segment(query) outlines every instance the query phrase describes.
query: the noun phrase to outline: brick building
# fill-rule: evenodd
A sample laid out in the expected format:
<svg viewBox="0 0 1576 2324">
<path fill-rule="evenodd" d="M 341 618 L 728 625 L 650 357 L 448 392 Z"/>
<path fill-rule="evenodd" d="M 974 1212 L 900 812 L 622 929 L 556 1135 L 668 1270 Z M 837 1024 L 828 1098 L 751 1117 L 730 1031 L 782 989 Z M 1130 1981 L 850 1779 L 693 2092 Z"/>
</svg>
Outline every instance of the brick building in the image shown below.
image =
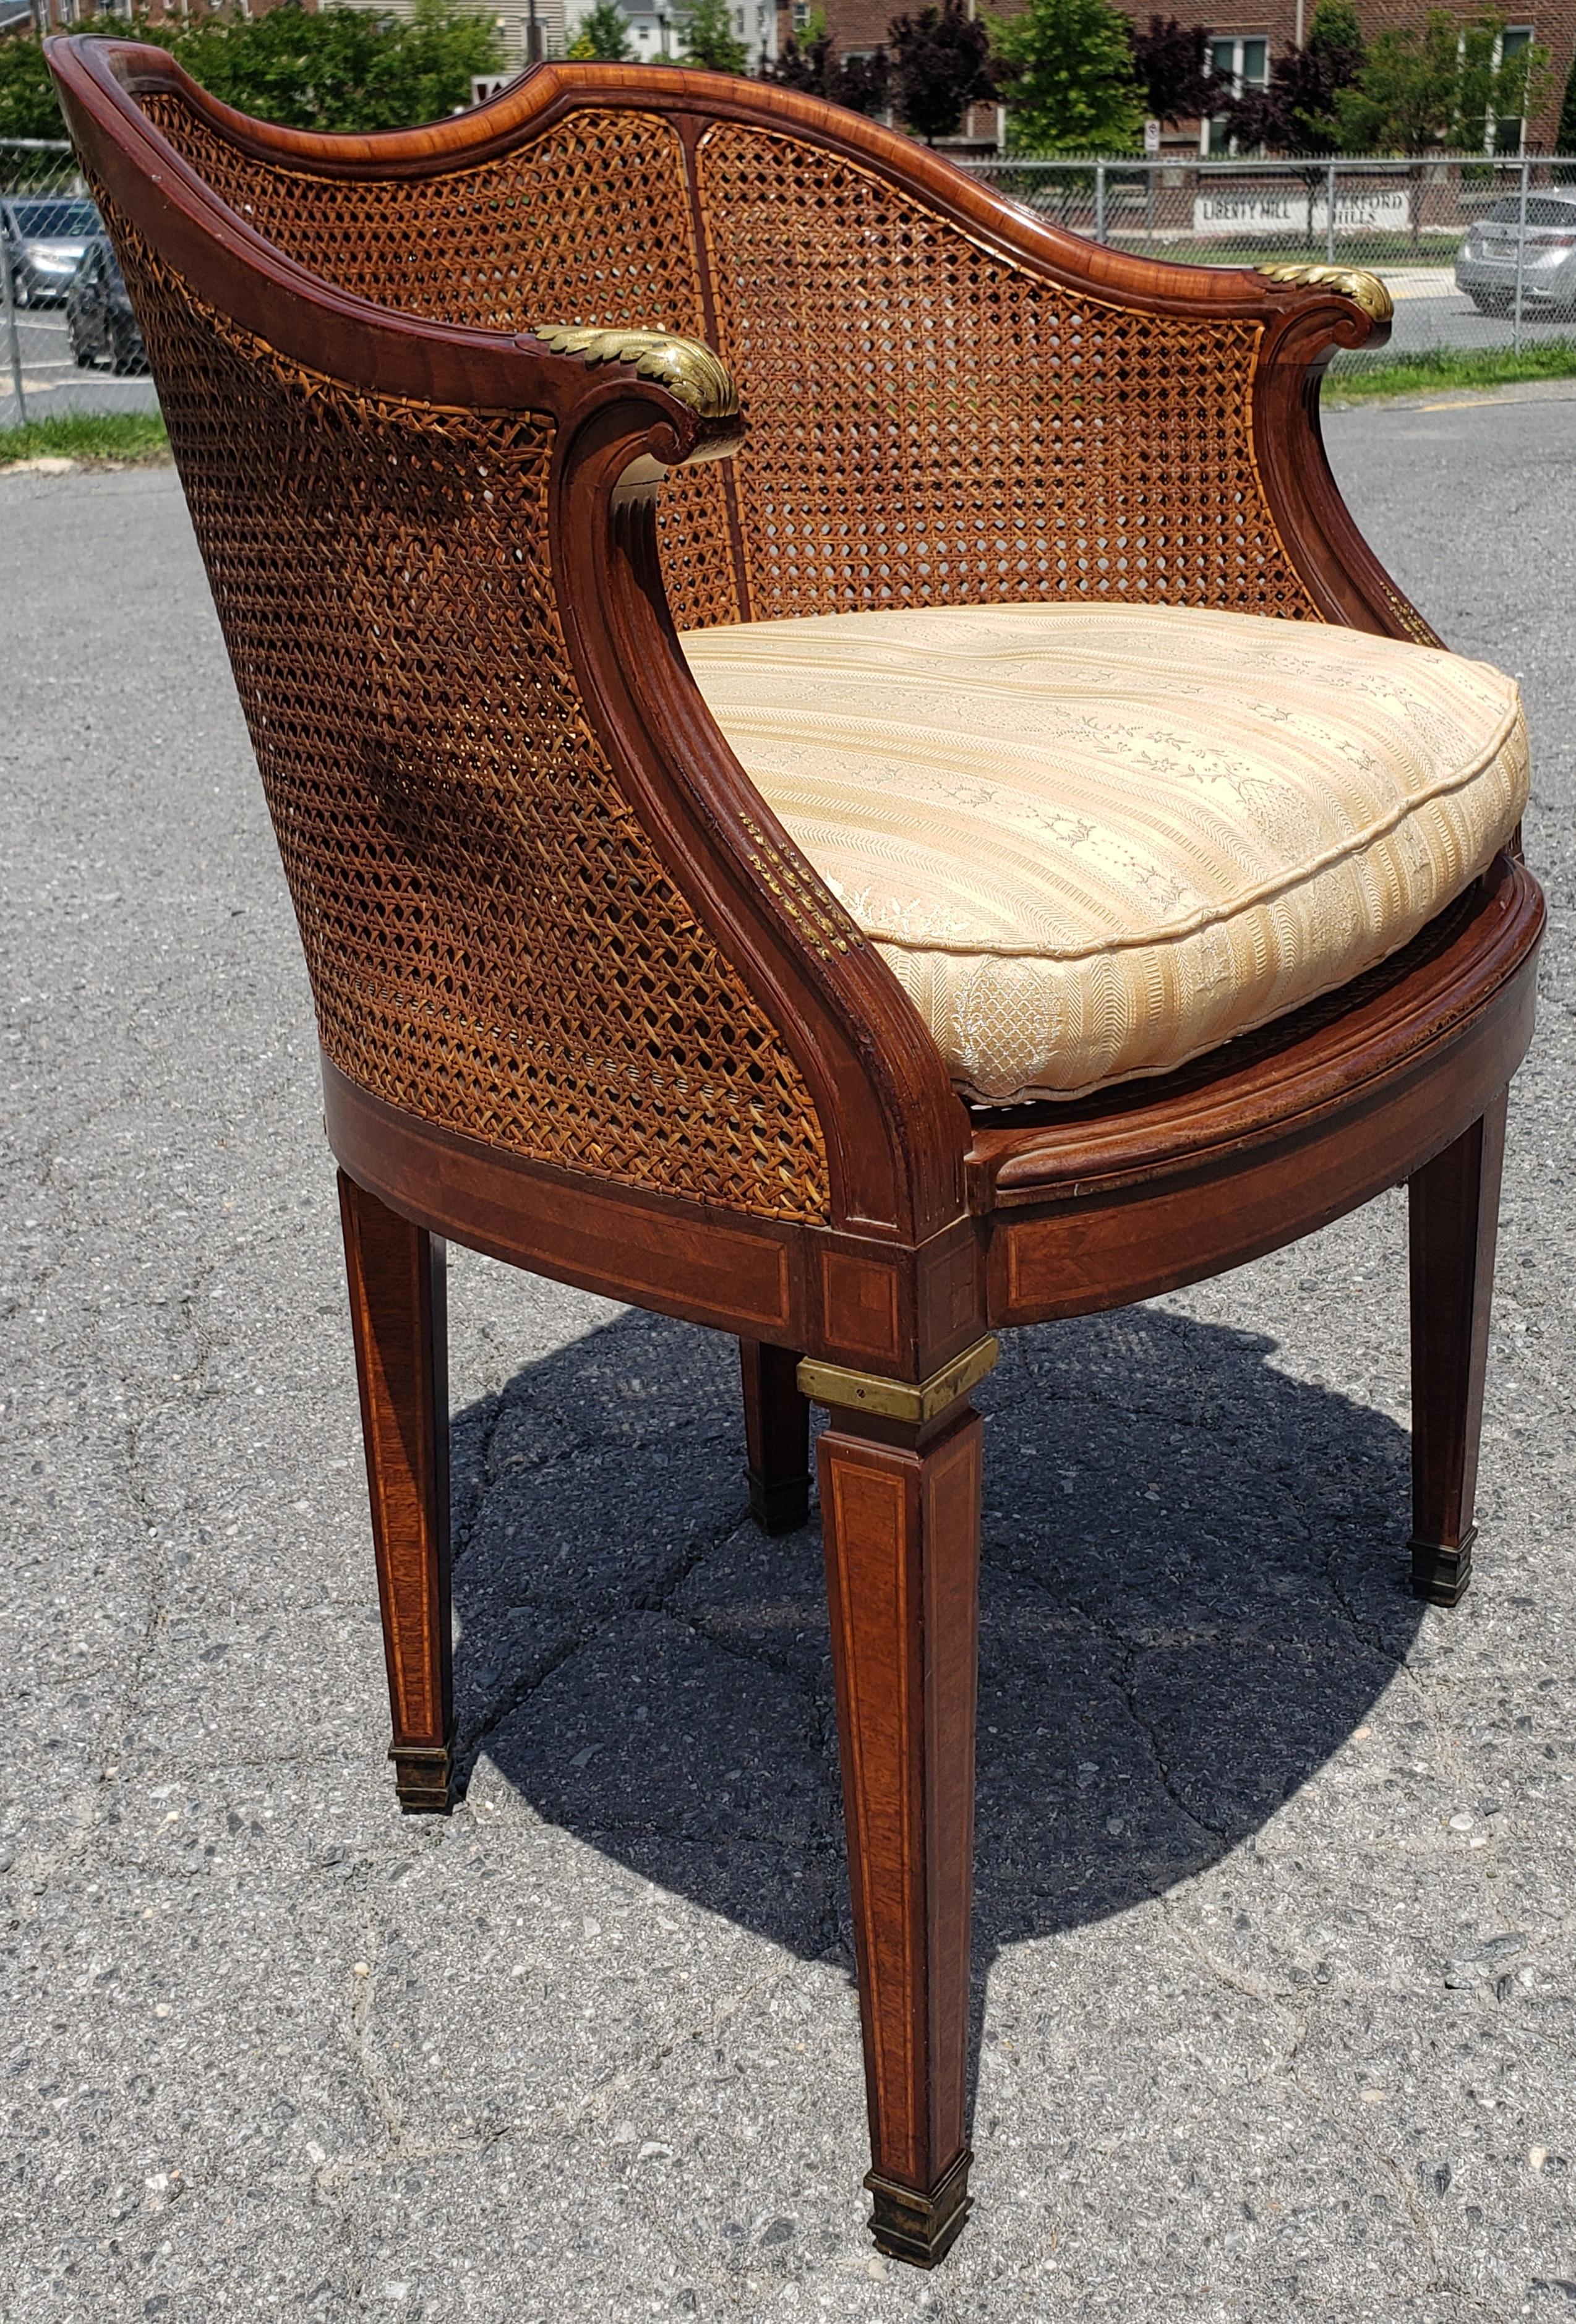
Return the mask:
<svg viewBox="0 0 1576 2324">
<path fill-rule="evenodd" d="M 1301 42 L 1315 0 L 1216 0 L 1221 12 L 1203 19 L 1211 33 L 1211 73 L 1232 77 L 1239 87 L 1250 80 L 1262 84 L 1276 56 Z M 1498 150 L 1518 151 L 1525 127 L 1526 145 L 1535 150 L 1553 150 L 1565 85 L 1576 50 L 1576 0 L 1537 0 L 1536 5 L 1521 10 L 1513 0 L 1502 0 L 1501 12 L 1508 18 L 1505 50 L 1539 42 L 1550 52 L 1552 70 L 1532 120 L 1525 124 L 1504 122 L 1498 124 Z M 1421 27 L 1434 0 L 1356 0 L 1359 21 L 1368 38 L 1389 27 Z M 1444 0 L 1463 23 L 1482 12 L 1479 1 Z M 1150 10 L 1133 0 L 1117 0 L 1136 22 L 1147 22 Z"/>
<path fill-rule="evenodd" d="M 1217 0 L 1211 14 L 1195 13 L 1172 0 L 1115 0 L 1137 24 L 1147 23 L 1151 14 L 1175 14 L 1184 23 L 1202 23 L 1209 33 L 1211 70 L 1234 88 L 1265 83 L 1276 57 L 1301 42 L 1316 0 Z M 1550 51 L 1552 67 L 1547 87 L 1525 132 L 1532 150 L 1553 151 L 1565 85 L 1576 53 L 1576 0 L 1535 0 L 1535 5 L 1521 9 L 1514 0 L 1499 0 L 1508 22 L 1507 46 L 1537 41 Z M 869 53 L 885 40 L 888 25 L 912 0 L 824 0 L 827 28 L 840 54 Z M 1480 13 L 1481 0 L 1356 0 L 1359 20 L 1369 38 L 1390 25 L 1421 26 L 1431 5 L 1447 5 L 1464 23 Z M 1210 151 L 1210 124 L 1186 124 L 1180 134 L 1166 133 L 1165 145 Z M 967 142 L 975 145 L 995 142 L 994 109 L 975 107 L 967 125 Z M 788 0 L 783 30 L 808 23 L 811 0 Z M 1498 150 L 1516 150 L 1516 124 L 1498 124 Z"/>
</svg>

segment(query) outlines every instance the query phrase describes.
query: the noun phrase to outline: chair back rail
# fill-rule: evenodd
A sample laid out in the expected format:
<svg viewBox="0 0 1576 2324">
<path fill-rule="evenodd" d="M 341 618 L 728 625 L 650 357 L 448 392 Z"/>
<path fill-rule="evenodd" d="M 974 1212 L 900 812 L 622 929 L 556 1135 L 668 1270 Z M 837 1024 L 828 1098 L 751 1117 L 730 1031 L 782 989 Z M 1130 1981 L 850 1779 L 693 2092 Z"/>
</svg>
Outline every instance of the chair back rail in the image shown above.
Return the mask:
<svg viewBox="0 0 1576 2324">
<path fill-rule="evenodd" d="M 148 117 L 222 199 L 310 270 L 384 305 L 512 332 L 553 318 L 677 330 L 714 344 L 746 387 L 750 434 L 733 467 L 673 480 L 661 514 L 665 577 L 677 625 L 874 608 L 1063 597 L 1196 604 L 1424 634 L 1352 526 L 1329 474 L 1317 429 L 1316 377 L 1337 344 L 1358 345 L 1386 328 L 1331 285 L 1272 282 L 1254 271 L 1158 263 L 1101 247 L 1033 217 L 911 141 L 833 106 L 731 77 L 620 66 L 544 65 L 477 113 L 409 133 L 335 139 L 253 124 L 198 90 L 166 60 L 142 68 L 132 84 Z"/>
</svg>

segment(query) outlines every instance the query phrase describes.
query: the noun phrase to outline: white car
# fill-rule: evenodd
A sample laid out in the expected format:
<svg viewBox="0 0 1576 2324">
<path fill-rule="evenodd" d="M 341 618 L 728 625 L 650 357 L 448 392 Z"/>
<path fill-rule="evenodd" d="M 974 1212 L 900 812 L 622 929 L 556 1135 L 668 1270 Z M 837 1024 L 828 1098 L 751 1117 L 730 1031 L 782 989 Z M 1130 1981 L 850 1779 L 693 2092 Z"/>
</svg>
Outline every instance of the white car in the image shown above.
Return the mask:
<svg viewBox="0 0 1576 2324">
<path fill-rule="evenodd" d="M 20 307 L 62 302 L 90 238 L 104 232 L 99 214 L 91 200 L 74 197 L 14 195 L 0 199 L 0 229 L 9 258 L 15 299 Z"/>
<path fill-rule="evenodd" d="M 1527 197 L 1525 239 L 1521 268 L 1523 312 L 1576 315 L 1576 188 L 1542 191 Z M 1482 313 L 1504 313 L 1514 304 L 1516 288 L 1521 201 L 1519 195 L 1499 198 L 1469 230 L 1456 261 L 1455 283 Z"/>
</svg>

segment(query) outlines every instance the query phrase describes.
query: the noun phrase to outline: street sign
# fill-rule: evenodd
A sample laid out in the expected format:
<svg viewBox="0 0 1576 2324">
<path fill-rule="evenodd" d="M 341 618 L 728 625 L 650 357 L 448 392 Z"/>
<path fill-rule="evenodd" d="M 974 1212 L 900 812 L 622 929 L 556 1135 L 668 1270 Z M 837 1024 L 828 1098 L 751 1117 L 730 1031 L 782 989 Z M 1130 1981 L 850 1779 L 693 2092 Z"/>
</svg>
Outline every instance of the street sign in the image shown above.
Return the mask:
<svg viewBox="0 0 1576 2324">
<path fill-rule="evenodd" d="M 1144 121 L 1144 148 L 1146 155 L 1151 157 L 1157 155 L 1160 150 L 1161 134 L 1161 123 L 1157 118 L 1148 117 Z"/>
</svg>

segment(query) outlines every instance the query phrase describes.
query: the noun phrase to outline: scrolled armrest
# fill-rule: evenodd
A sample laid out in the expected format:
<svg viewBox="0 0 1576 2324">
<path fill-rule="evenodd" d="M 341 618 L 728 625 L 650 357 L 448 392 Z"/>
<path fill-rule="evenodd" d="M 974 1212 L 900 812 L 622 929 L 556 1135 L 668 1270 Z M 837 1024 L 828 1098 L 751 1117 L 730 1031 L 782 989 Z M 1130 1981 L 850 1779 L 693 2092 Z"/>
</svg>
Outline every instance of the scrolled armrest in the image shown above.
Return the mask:
<svg viewBox="0 0 1576 2324">
<path fill-rule="evenodd" d="M 1394 306 L 1390 292 L 1380 278 L 1369 271 L 1322 263 L 1278 263 L 1259 264 L 1253 271 L 1273 281 L 1293 287 L 1328 290 L 1348 298 L 1375 322 L 1387 322 L 1394 315 Z"/>
<path fill-rule="evenodd" d="M 704 420 L 736 418 L 742 410 L 737 387 L 728 368 L 711 349 L 693 338 L 658 331 L 539 323 L 531 325 L 531 336 L 559 355 L 578 356 L 588 368 L 609 361 L 629 364 L 641 377 L 657 383 Z"/>
</svg>

